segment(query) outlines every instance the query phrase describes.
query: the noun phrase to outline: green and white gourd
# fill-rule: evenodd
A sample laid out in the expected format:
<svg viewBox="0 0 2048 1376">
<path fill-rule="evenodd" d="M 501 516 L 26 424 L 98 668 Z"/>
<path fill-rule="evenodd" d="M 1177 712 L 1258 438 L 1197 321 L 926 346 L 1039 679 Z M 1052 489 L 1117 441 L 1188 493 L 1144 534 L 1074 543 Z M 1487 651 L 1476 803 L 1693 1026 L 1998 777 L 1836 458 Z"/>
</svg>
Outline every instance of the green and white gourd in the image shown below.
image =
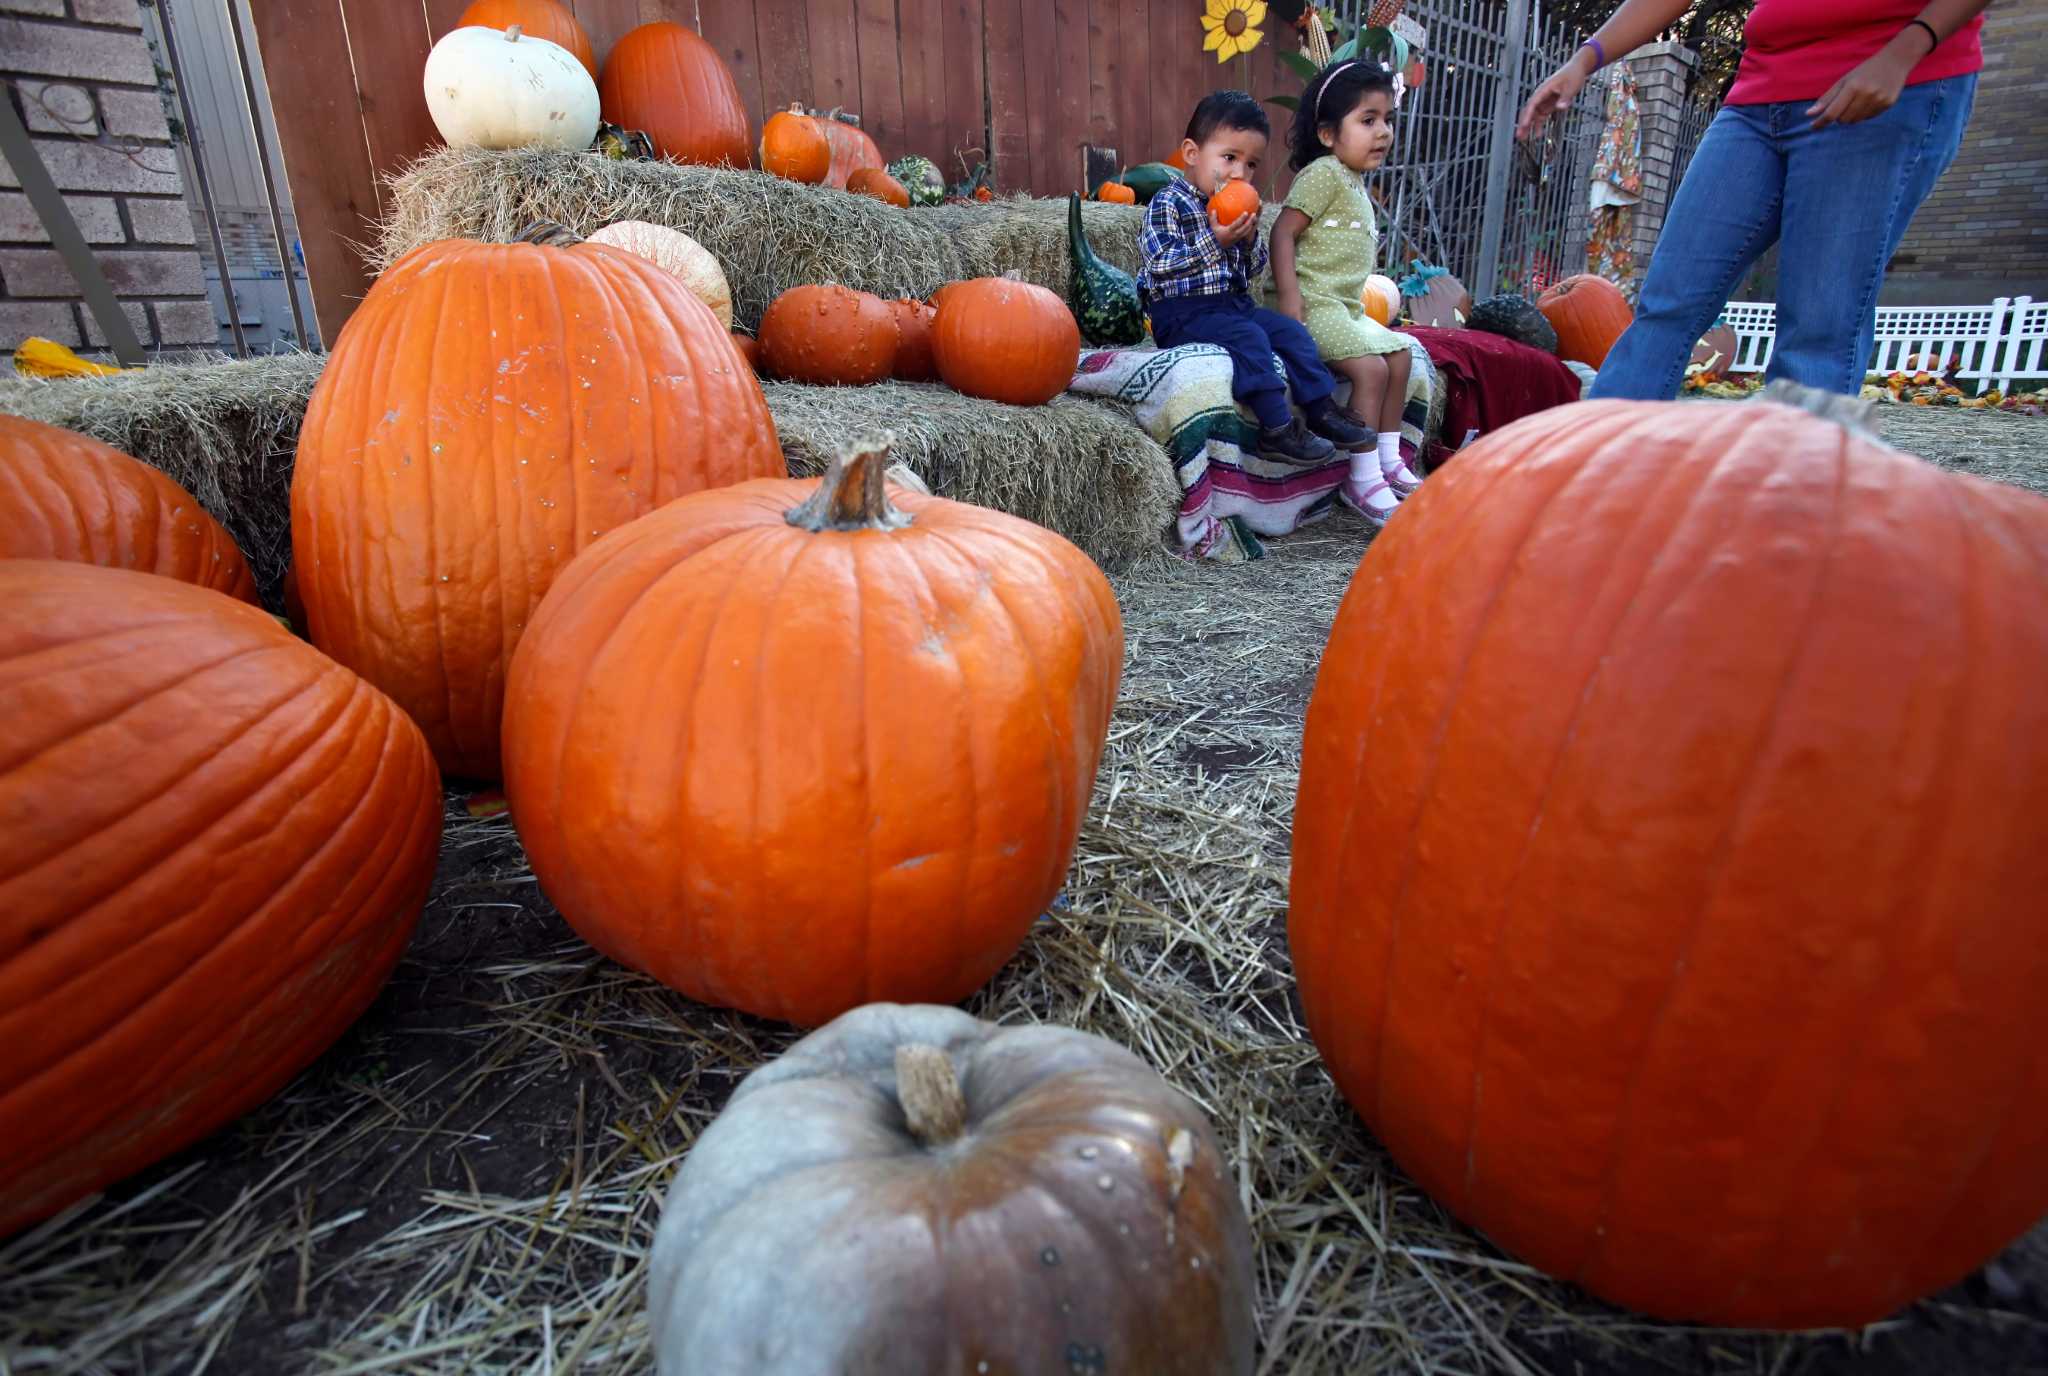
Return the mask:
<svg viewBox="0 0 2048 1376">
<path fill-rule="evenodd" d="M 913 206 L 937 205 L 944 201 L 947 191 L 943 176 L 935 164 L 923 156 L 909 155 L 889 163 L 885 170 L 904 187 Z"/>
<path fill-rule="evenodd" d="M 1071 266 L 1069 300 L 1084 339 L 1093 344 L 1132 345 L 1145 339 L 1145 319 L 1134 277 L 1097 258 L 1083 231 L 1080 195 L 1070 192 L 1069 223 Z"/>
<path fill-rule="evenodd" d="M 1502 336 L 1554 355 L 1560 346 L 1556 330 L 1529 299 L 1519 294 L 1505 293 L 1487 299 L 1475 306 L 1467 323 L 1469 328 Z"/>
</svg>

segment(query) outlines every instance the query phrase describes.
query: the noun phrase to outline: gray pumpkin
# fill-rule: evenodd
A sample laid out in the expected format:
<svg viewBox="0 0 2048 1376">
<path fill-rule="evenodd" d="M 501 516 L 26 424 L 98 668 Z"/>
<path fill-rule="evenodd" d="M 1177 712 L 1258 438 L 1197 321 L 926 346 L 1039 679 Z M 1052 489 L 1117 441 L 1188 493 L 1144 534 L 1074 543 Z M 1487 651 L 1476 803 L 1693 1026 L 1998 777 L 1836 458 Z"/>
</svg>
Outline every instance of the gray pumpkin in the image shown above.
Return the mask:
<svg viewBox="0 0 2048 1376">
<path fill-rule="evenodd" d="M 749 1076 L 691 1149 L 673 1183 L 652 1249 L 648 1300 L 658 1369 L 665 1376 L 819 1376 L 1091 1371 L 1243 1376 L 1253 1369 L 1252 1241 L 1225 1158 L 1200 1109 L 1129 1052 L 1103 1039 L 1055 1026 L 996 1027 L 949 1007 L 872 1004 L 840 1016 Z"/>
<path fill-rule="evenodd" d="M 1497 334 L 1551 354 L 1558 352 L 1559 340 L 1555 329 L 1532 301 L 1520 294 L 1504 293 L 1487 299 L 1473 308 L 1467 321 L 1468 328 Z"/>
</svg>

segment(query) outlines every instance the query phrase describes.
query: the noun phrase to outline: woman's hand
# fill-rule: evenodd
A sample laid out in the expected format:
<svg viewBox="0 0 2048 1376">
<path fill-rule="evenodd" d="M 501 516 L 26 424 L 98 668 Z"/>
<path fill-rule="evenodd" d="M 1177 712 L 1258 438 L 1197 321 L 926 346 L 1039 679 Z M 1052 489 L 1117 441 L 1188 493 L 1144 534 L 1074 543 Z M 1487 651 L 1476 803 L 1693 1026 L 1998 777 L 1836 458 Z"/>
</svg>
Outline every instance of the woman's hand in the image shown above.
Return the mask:
<svg viewBox="0 0 2048 1376">
<path fill-rule="evenodd" d="M 1805 113 L 1813 118 L 1812 128 L 1819 129 L 1834 124 L 1853 124 L 1883 113 L 1897 102 L 1907 77 L 1919 59 L 1906 44 L 1895 41 L 1836 81 Z M 1916 36 L 1920 31 L 1916 28 L 1910 31 Z"/>
<path fill-rule="evenodd" d="M 1515 132 L 1517 139 L 1526 140 L 1538 132 L 1560 111 L 1569 107 L 1576 99 L 1594 70 L 1594 60 L 1590 52 L 1582 47 L 1561 67 L 1537 88 L 1521 112 Z"/>
</svg>

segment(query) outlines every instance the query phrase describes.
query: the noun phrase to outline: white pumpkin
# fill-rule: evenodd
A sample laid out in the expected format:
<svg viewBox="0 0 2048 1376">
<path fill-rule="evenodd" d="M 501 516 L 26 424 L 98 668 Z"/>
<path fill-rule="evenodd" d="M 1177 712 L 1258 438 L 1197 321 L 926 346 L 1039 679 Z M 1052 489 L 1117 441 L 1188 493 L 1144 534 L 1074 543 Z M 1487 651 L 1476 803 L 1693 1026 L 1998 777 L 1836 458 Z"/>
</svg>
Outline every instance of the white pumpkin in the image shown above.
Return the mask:
<svg viewBox="0 0 2048 1376">
<path fill-rule="evenodd" d="M 589 235 L 587 241 L 608 245 L 645 258 L 679 278 L 689 291 L 709 308 L 729 332 L 733 325 L 733 307 L 729 283 L 718 260 L 694 238 L 680 231 L 653 222 L 630 220 L 609 224 Z"/>
<path fill-rule="evenodd" d="M 1372 313 L 1373 299 L 1376 293 L 1385 313 L 1380 323 L 1390 324 L 1399 318 L 1401 311 L 1401 295 L 1398 285 L 1390 278 L 1381 274 L 1372 274 L 1367 278 L 1362 299 L 1369 313 Z M 1374 319 L 1381 318 L 1376 313 Z"/>
<path fill-rule="evenodd" d="M 575 151 L 587 148 L 595 137 L 600 117 L 599 92 L 589 73 L 572 53 L 555 43 L 525 35 L 517 25 L 504 30 L 472 26 L 453 29 L 435 44 L 425 63 L 424 92 L 431 117 L 447 146 L 507 149 L 534 146 Z"/>
</svg>

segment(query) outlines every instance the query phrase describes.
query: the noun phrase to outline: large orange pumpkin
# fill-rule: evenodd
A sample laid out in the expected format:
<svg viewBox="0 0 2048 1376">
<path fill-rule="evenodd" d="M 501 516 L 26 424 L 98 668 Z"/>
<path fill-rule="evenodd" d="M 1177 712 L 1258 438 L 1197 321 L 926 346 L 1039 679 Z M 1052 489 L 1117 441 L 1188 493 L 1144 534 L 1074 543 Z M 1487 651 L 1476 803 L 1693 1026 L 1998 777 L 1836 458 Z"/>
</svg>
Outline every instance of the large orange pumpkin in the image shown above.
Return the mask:
<svg viewBox="0 0 2048 1376">
<path fill-rule="evenodd" d="M 325 1048 L 368 1006 L 406 945 L 434 873 L 441 823 L 439 776 L 422 735 L 388 699 L 251 606 L 163 577 L 56 561 L 0 560 L 0 850 L 0 1236 L 48 1215 L 198 1139 L 269 1097 Z"/>
<path fill-rule="evenodd" d="M 764 313 L 757 333 L 762 361 L 770 373 L 786 379 L 814 384 L 861 385 L 882 381 L 891 375 L 901 334 L 896 315 L 890 304 L 871 294 L 836 285 L 807 285 L 789 289 L 777 297 Z"/>
<path fill-rule="evenodd" d="M 165 474 L 96 439 L 42 422 L 0 414 L 0 559 L 59 559 L 160 574 L 255 603 L 258 592 L 250 569 L 235 541 L 189 492 Z"/>
<path fill-rule="evenodd" d="M 603 117 L 610 123 L 647 132 L 660 155 L 685 163 L 747 167 L 752 146 L 747 112 L 734 77 L 716 50 L 694 31 L 680 24 L 661 20 L 633 28 L 615 43 L 603 66 L 599 84 Z"/>
<path fill-rule="evenodd" d="M 790 180 L 811 184 L 823 183 L 830 169 L 831 147 L 815 121 L 797 110 L 771 114 L 764 126 L 759 150 L 761 170 Z"/>
<path fill-rule="evenodd" d="M 809 1025 L 873 1000 L 957 1001 L 996 973 L 1060 889 L 1092 789 L 1121 665 L 1121 621 L 1109 584 L 1083 554 L 1051 531 L 982 507 L 882 487 L 886 452 L 877 447 L 836 461 L 824 481 L 761 481 L 682 498 L 596 544 L 561 576 L 513 660 L 505 732 L 506 793 L 536 875 L 569 922 L 598 949 L 703 1001 Z"/>
<path fill-rule="evenodd" d="M 571 52 L 595 80 L 599 73 L 592 44 L 586 32 L 570 10 L 557 0 L 473 0 L 457 20 L 456 27 L 479 26 L 503 30 L 518 25 L 526 36 L 553 42 Z"/>
<path fill-rule="evenodd" d="M 418 248 L 381 276 L 346 326 L 315 389 L 302 430 L 291 491 L 296 571 L 314 642 L 394 697 L 420 724 L 447 771 L 495 777 L 504 670 L 513 646 L 554 573 L 600 534 L 690 490 L 787 471 L 758 381 L 724 327 L 672 274 L 632 254 L 562 236 L 549 244 L 443 241 Z"/>
<path fill-rule="evenodd" d="M 932 328 L 936 313 L 935 308 L 923 302 L 907 299 L 900 299 L 889 303 L 897 322 L 899 335 L 892 372 L 895 379 L 907 381 L 935 381 L 938 376 L 932 349 Z"/>
<path fill-rule="evenodd" d="M 1011 278 L 984 278 L 946 285 L 932 327 L 934 359 L 945 383 L 964 394 L 1019 405 L 1036 405 L 1051 400 L 1068 386 L 1079 363 L 1080 331 L 1068 306 L 1056 295 L 1041 287 Z"/>
<path fill-rule="evenodd" d="M 1610 349 L 1632 322 L 1633 312 L 1622 292 L 1611 282 L 1592 274 L 1578 274 L 1559 283 L 1541 295 L 1536 305 L 1556 330 L 1559 338 L 1559 357 L 1601 368 Z"/>
<path fill-rule="evenodd" d="M 1295 835 L 1289 940 L 1308 1024 L 1339 1086 L 1404 1168 L 1443 1204 L 1527 1260 L 1619 1304 L 1669 1318 L 1772 1327 L 1863 1325 L 1960 1278 L 2048 1210 L 2048 853 L 2040 829 L 2048 810 L 2048 501 L 1939 470 L 1790 406 L 1599 402 L 1551 410 L 1495 432 L 1424 486 L 1366 553 L 1338 615 L 1308 712 Z"/>
</svg>

